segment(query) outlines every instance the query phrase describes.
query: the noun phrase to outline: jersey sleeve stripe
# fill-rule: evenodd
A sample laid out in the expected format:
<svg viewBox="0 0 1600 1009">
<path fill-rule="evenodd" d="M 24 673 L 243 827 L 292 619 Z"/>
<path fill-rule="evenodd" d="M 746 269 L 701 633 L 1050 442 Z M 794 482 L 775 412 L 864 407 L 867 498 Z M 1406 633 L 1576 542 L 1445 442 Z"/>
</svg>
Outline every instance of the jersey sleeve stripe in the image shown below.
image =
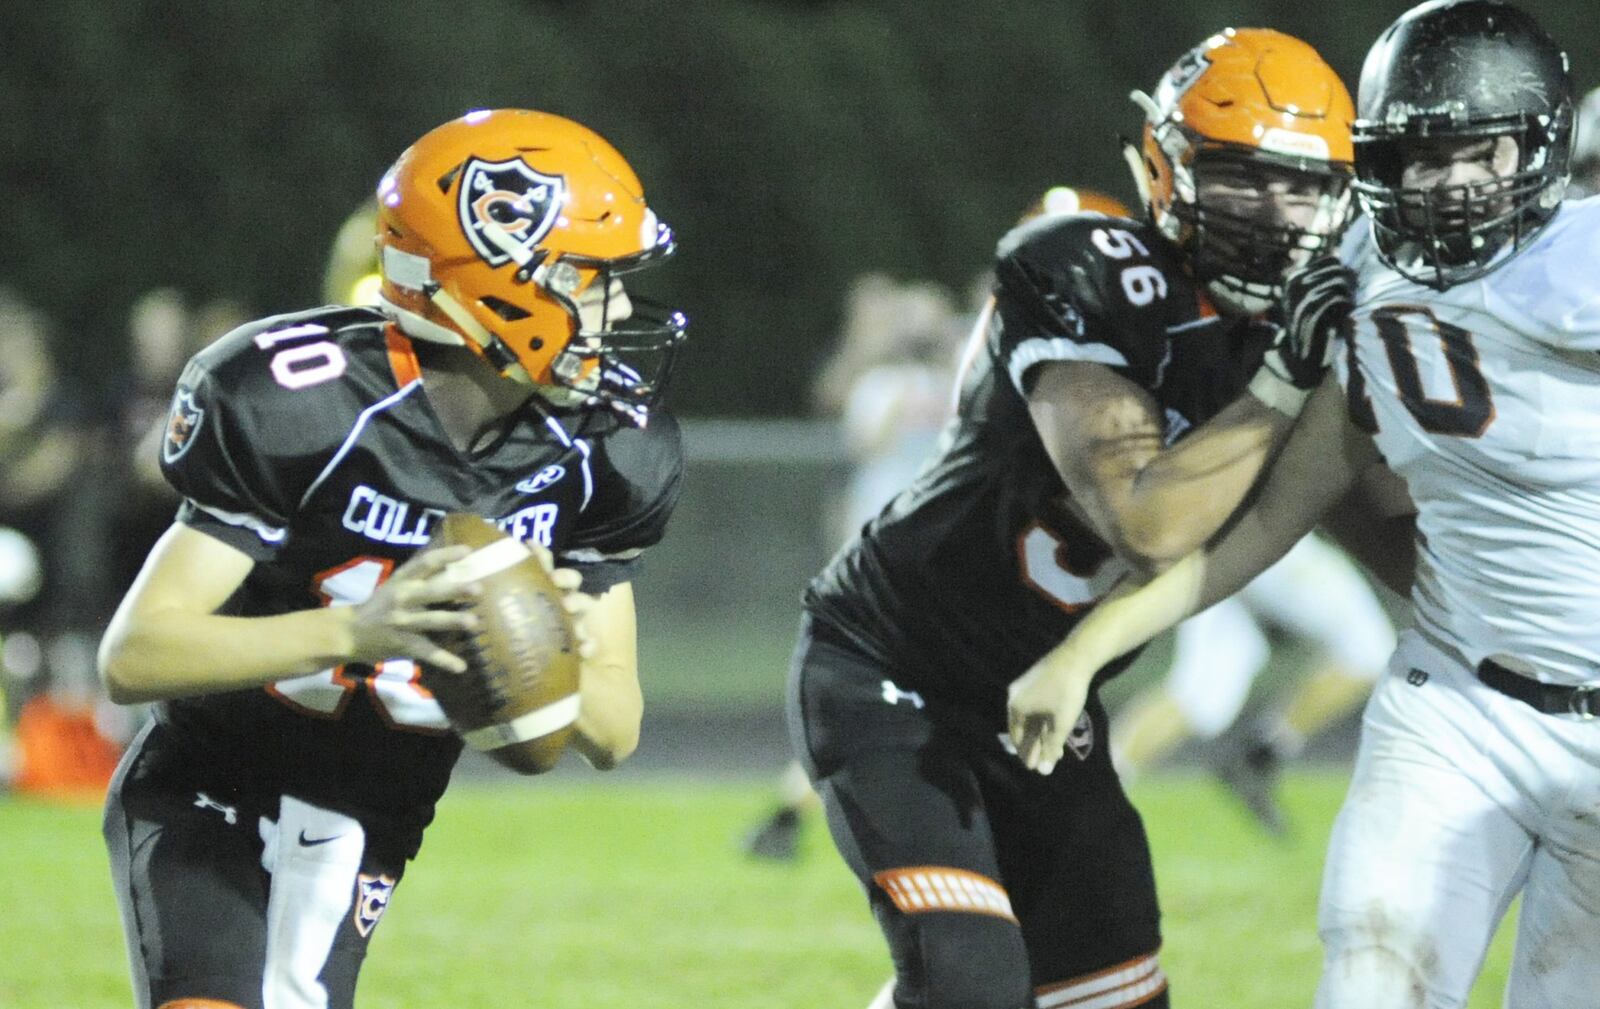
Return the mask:
<svg viewBox="0 0 1600 1009">
<path fill-rule="evenodd" d="M 1220 322 L 1219 316 L 1213 315 L 1203 315 L 1198 318 L 1175 324 L 1166 327 L 1165 332 L 1170 335 L 1176 334 Z"/>
<path fill-rule="evenodd" d="M 579 508 L 580 513 L 586 509 L 593 494 L 594 484 L 590 463 L 591 448 L 587 441 L 581 438 L 575 439 L 569 435 L 558 419 L 539 408 L 547 426 L 563 445 L 569 448 L 575 448 L 582 456 L 581 470 L 584 482 L 584 496 Z"/>
<path fill-rule="evenodd" d="M 334 471 L 353 447 L 371 417 L 399 402 L 420 386 L 420 380 L 416 379 L 402 387 L 396 392 L 363 410 L 359 416 L 341 445 L 318 476 L 309 486 L 299 501 L 299 507 L 303 509 L 316 491 Z"/>
<path fill-rule="evenodd" d="M 269 525 L 256 516 L 250 514 L 231 512 L 210 506 L 190 498 L 190 501 L 196 509 L 228 525 L 249 529 L 257 534 L 263 541 L 274 544 L 281 543 L 287 535 L 286 529 Z"/>
<path fill-rule="evenodd" d="M 629 548 L 607 554 L 595 548 L 574 548 L 569 550 L 562 551 L 559 555 L 561 559 L 579 563 L 597 563 L 623 561 L 635 559 L 643 554 L 643 548 Z"/>
<path fill-rule="evenodd" d="M 1010 356 L 1008 371 L 1014 386 L 1025 395 L 1023 378 L 1029 368 L 1038 363 L 1049 361 L 1078 361 L 1102 364 L 1114 367 L 1128 367 L 1128 360 L 1121 352 L 1104 343 L 1083 343 L 1067 338 L 1033 338 L 1021 342 Z"/>
<path fill-rule="evenodd" d="M 585 439 L 576 439 L 575 444 L 584 458 L 580 469 L 584 479 L 584 495 L 579 508 L 580 513 L 587 508 L 593 495 L 594 483 L 590 463 L 591 447 Z"/>
</svg>

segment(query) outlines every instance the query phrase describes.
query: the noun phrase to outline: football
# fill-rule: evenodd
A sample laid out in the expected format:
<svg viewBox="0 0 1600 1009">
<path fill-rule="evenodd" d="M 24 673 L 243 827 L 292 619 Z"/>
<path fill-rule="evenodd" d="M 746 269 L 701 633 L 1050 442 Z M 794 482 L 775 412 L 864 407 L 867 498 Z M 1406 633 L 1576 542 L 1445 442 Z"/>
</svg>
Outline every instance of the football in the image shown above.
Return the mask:
<svg viewBox="0 0 1600 1009">
<path fill-rule="evenodd" d="M 473 553 L 443 569 L 446 577 L 482 583 L 483 592 L 471 606 L 480 621 L 476 633 L 439 635 L 440 644 L 469 663 L 462 675 L 425 668 L 422 683 L 433 694 L 464 741 L 519 774 L 540 774 L 553 767 L 571 738 L 579 711 L 580 656 L 572 618 L 562 604 L 562 592 L 532 549 L 476 515 L 452 512 L 436 528 L 433 546 L 469 546 Z"/>
</svg>

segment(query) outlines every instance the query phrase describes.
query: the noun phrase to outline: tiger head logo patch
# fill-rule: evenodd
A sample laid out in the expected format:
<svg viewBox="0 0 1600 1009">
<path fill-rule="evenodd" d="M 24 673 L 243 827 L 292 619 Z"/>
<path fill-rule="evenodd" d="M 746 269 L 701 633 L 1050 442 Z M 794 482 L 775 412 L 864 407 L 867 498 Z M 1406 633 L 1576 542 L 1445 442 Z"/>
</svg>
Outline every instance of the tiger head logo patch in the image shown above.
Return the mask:
<svg viewBox="0 0 1600 1009">
<path fill-rule="evenodd" d="M 174 396 L 162 441 L 162 458 L 165 463 L 174 463 L 184 455 L 193 444 L 204 420 L 205 412 L 195 401 L 192 391 L 180 385 Z"/>
</svg>

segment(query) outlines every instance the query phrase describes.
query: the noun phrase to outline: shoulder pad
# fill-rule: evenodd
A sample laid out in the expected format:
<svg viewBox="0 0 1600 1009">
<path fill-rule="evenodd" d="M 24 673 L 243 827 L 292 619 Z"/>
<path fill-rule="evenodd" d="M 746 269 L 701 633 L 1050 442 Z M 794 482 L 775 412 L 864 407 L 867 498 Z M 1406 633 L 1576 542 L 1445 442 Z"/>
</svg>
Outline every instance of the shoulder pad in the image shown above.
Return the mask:
<svg viewBox="0 0 1600 1009">
<path fill-rule="evenodd" d="M 368 406 L 398 392 L 384 341 L 383 316 L 360 309 L 337 309 L 278 316 L 246 324 L 221 337 L 190 360 L 180 376 L 163 442 L 161 464 L 166 479 L 189 501 L 187 507 L 257 531 L 264 541 L 278 543 L 304 495 Z"/>
<path fill-rule="evenodd" d="M 237 327 L 198 352 L 189 363 L 230 389 L 265 398 L 265 405 L 281 400 L 301 410 L 310 406 L 312 400 L 322 401 L 348 394 L 344 389 L 352 385 L 363 388 L 376 380 L 378 389 L 392 381 L 385 340 L 386 318 L 374 310 L 339 306 L 263 318 Z"/>
<path fill-rule="evenodd" d="M 1201 317 L 1203 309 L 1181 252 L 1145 222 L 1093 214 L 1078 214 L 1035 220 L 1015 229 L 999 242 L 996 278 L 999 344 L 993 347 L 1025 396 L 1027 391 L 1026 374 L 1037 362 L 1078 360 L 1109 365 L 1148 388 L 1157 381 L 1169 334 Z"/>
<path fill-rule="evenodd" d="M 644 429 L 620 425 L 592 437 L 595 494 L 563 556 L 582 561 L 628 560 L 660 539 L 680 493 L 684 466 L 684 452 L 680 428 L 670 412 L 657 408 Z"/>
<path fill-rule="evenodd" d="M 1359 214 L 1342 235 L 1338 248 L 1338 256 L 1347 266 L 1358 267 L 1361 261 L 1373 244 L 1370 219 L 1364 214 Z"/>
<path fill-rule="evenodd" d="M 1594 280 L 1595 263 L 1600 262 L 1600 196 L 1563 203 L 1554 218 L 1533 243 L 1483 280 L 1511 323 L 1530 338 L 1557 348 L 1595 352 L 1600 350 L 1600 287 Z"/>
</svg>

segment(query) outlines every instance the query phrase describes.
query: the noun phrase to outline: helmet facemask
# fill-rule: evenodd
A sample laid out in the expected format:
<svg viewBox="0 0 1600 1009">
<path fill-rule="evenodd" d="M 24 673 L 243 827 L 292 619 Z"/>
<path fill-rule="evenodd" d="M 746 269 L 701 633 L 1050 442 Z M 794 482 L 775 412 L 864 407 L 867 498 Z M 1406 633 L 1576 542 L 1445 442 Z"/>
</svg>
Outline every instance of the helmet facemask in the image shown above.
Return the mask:
<svg viewBox="0 0 1600 1009">
<path fill-rule="evenodd" d="M 550 258 L 541 250 L 530 250 L 518 244 L 506 231 L 490 222 L 482 229 L 487 239 L 503 249 L 516 265 L 516 283 L 533 285 L 563 308 L 571 321 L 571 336 L 549 363 L 548 383 L 541 383 L 546 398 L 565 406 L 605 406 L 636 426 L 644 427 L 669 378 L 676 353 L 686 336 L 686 316 L 652 300 L 624 293 L 620 278 L 658 264 L 675 250 L 675 239 L 669 226 L 655 221 L 656 236 L 648 248 L 629 256 L 602 260 L 570 252 Z M 526 371 L 516 368 L 508 374 L 526 379 Z"/>
<path fill-rule="evenodd" d="M 1373 235 L 1380 259 L 1409 280 L 1440 290 L 1484 276 L 1522 248 L 1552 219 L 1566 191 L 1572 136 L 1572 89 L 1567 56 L 1527 13 L 1499 0 L 1454 0 L 1420 5 L 1404 13 L 1381 34 L 1366 56 L 1359 86 L 1358 116 L 1351 126 L 1357 175 L 1355 191 L 1373 223 Z M 1479 150 L 1490 153 L 1475 170 Z M 1515 157 L 1500 156 L 1513 145 Z"/>
<path fill-rule="evenodd" d="M 1349 213 L 1349 174 L 1326 161 L 1265 153 L 1260 150 L 1200 141 L 1189 163 L 1175 162 L 1173 215 L 1181 225 L 1178 241 L 1189 254 L 1194 273 L 1212 295 L 1238 311 L 1255 314 L 1266 310 L 1276 297 L 1284 272 L 1331 251 Z"/>
<path fill-rule="evenodd" d="M 1469 131 L 1441 130 L 1433 133 L 1413 122 L 1403 129 L 1359 128 L 1355 140 L 1358 178 L 1353 187 L 1373 223 L 1375 239 L 1387 263 L 1409 280 L 1440 290 L 1483 276 L 1495 267 L 1504 256 L 1522 247 L 1550 219 L 1565 190 L 1565 174 L 1552 174 L 1549 160 L 1554 150 L 1547 124 L 1533 123 L 1522 129 L 1491 123 Z M 1486 177 L 1458 183 L 1407 184 L 1405 174 L 1423 151 L 1469 153 L 1481 147 L 1485 152 Z M 1508 142 L 1516 145 L 1512 165 L 1504 167 L 1489 164 Z"/>
</svg>

